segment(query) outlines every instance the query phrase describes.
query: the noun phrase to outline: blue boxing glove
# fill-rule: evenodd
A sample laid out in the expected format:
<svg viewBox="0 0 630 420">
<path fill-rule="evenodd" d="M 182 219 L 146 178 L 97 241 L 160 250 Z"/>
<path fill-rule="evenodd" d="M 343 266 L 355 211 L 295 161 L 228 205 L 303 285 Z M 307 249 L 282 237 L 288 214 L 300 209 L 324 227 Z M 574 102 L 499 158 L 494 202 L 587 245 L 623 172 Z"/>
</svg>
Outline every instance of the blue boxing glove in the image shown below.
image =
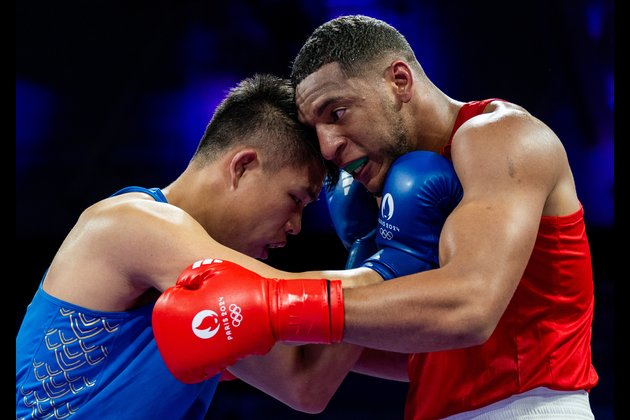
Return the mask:
<svg viewBox="0 0 630 420">
<path fill-rule="evenodd" d="M 332 190 L 326 190 L 327 202 L 330 216 L 337 234 L 344 246 L 349 252 L 345 267 L 347 269 L 354 268 L 358 266 L 368 257 L 377 251 L 375 240 L 378 214 L 378 207 L 375 197 L 361 184 L 353 179 L 349 173 L 340 169 L 340 175 L 337 183 Z"/>
<path fill-rule="evenodd" d="M 463 190 L 451 162 L 437 153 L 424 151 L 414 151 L 401 156 L 392 163 L 385 180 L 378 221 L 379 225 L 376 241 L 378 252 L 363 262 L 362 266 L 375 270 L 386 280 L 439 267 L 439 237 L 446 219 L 462 198 Z"/>
</svg>

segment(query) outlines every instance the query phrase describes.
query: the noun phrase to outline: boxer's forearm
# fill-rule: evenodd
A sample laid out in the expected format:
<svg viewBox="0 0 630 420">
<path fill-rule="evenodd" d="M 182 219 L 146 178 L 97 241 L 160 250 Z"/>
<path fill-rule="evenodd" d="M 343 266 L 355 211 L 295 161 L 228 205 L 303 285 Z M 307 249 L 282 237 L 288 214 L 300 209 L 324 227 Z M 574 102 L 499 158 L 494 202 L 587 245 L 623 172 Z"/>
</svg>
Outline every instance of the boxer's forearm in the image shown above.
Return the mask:
<svg viewBox="0 0 630 420">
<path fill-rule="evenodd" d="M 297 410 L 309 413 L 318 413 L 323 411 L 351 368 L 360 356 L 362 348 L 347 344 L 290 346 L 277 343 L 270 352 L 263 356 L 251 356 L 243 359 L 229 368 L 230 372 L 245 382 Z"/>
<path fill-rule="evenodd" d="M 382 277 L 374 270 L 363 267 L 360 267 L 355 269 L 341 270 L 332 270 L 312 271 L 297 273 L 282 272 L 276 277 L 286 279 L 302 279 L 323 278 L 341 280 L 344 288 L 351 288 L 377 284 L 383 281 Z"/>
</svg>

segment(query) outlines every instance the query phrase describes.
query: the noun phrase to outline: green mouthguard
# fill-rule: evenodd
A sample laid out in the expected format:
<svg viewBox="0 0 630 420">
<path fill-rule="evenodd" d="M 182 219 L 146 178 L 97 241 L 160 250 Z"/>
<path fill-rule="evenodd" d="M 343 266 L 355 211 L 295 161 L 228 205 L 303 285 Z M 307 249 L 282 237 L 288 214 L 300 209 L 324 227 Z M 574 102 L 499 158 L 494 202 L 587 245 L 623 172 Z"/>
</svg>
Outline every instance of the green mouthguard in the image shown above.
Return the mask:
<svg viewBox="0 0 630 420">
<path fill-rule="evenodd" d="M 364 157 L 353 161 L 349 163 L 343 168 L 346 172 L 351 173 L 366 162 L 368 160 L 367 157 Z"/>
</svg>

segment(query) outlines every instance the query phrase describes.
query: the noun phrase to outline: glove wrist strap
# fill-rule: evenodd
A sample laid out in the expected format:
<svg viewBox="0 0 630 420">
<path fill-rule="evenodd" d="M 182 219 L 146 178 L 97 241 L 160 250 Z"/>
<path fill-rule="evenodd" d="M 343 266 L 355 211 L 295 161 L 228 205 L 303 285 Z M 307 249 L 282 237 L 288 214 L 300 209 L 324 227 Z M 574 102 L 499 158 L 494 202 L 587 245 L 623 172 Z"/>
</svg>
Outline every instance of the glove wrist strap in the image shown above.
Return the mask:
<svg viewBox="0 0 630 420">
<path fill-rule="evenodd" d="M 270 290 L 271 297 L 276 303 L 275 316 L 272 316 L 275 333 L 279 341 L 302 343 L 316 343 L 327 344 L 340 342 L 342 338 L 344 322 L 343 293 L 340 280 L 331 281 L 324 279 L 276 280 Z"/>
</svg>

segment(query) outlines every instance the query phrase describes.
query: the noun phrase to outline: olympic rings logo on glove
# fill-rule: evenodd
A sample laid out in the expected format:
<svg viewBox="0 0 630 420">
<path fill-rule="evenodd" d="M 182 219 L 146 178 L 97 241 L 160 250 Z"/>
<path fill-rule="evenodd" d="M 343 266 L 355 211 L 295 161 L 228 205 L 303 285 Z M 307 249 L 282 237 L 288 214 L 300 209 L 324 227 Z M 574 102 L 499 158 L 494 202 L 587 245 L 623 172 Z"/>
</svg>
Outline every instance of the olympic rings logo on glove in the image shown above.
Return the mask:
<svg viewBox="0 0 630 420">
<path fill-rule="evenodd" d="M 241 309 L 238 305 L 234 304 L 230 304 L 229 306 L 230 316 L 231 320 L 232 318 L 232 324 L 235 328 L 236 327 L 240 326 L 241 322 L 243 319 L 243 317 L 241 313 Z"/>
<path fill-rule="evenodd" d="M 393 234 L 391 231 L 383 228 L 379 228 L 379 232 L 382 238 L 383 238 L 387 240 L 392 240 L 394 235 Z"/>
</svg>

